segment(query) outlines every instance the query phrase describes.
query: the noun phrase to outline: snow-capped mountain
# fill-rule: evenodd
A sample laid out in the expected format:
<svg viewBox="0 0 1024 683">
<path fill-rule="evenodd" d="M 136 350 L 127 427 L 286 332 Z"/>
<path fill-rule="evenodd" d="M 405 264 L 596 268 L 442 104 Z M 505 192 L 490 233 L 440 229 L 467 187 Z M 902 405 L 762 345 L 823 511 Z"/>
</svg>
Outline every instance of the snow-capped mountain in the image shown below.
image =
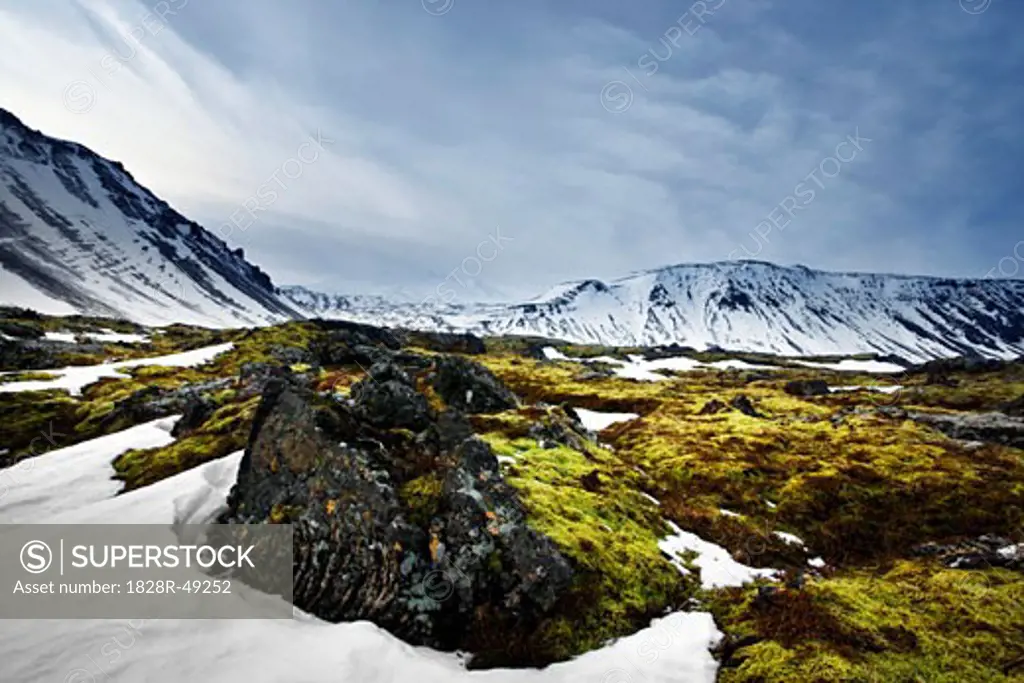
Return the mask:
<svg viewBox="0 0 1024 683">
<path fill-rule="evenodd" d="M 612 345 L 652 345 L 677 343 L 701 349 L 711 347 L 792 355 L 841 355 L 872 352 L 899 355 L 912 360 L 975 353 L 998 357 L 1015 357 L 1024 353 L 1024 280 L 961 280 L 893 275 L 819 272 L 802 266 L 784 267 L 754 260 L 705 264 L 685 264 L 646 271 L 606 283 L 598 280 L 564 283 L 532 301 L 515 305 L 468 309 L 389 308 L 386 314 L 422 328 L 471 330 L 478 333 L 538 335 L 576 342 Z M 301 299 L 288 292 L 292 302 L 318 316 L 366 320 L 375 316 L 357 297 L 318 297 L 307 292 Z"/>
<path fill-rule="evenodd" d="M 992 356 L 1014 357 L 1024 353 L 1024 280 L 966 280 L 874 274 L 820 272 L 802 266 L 783 267 L 764 262 L 744 261 L 707 264 L 683 264 L 644 272 L 607 283 L 594 280 L 564 284 L 532 302 L 508 308 L 507 315 L 487 322 L 490 329 L 531 333 L 591 342 L 646 345 L 676 342 L 700 348 L 711 346 L 793 355 L 820 355 L 868 352 L 895 353 L 911 360 L 976 352 Z"/>
<path fill-rule="evenodd" d="M 278 297 L 269 276 L 245 260 L 242 250 L 231 251 L 223 241 L 181 215 L 134 180 L 121 164 L 104 159 L 79 144 L 51 138 L 27 127 L 14 115 L 0 108 L 0 303 L 16 304 L 55 314 L 78 313 L 119 316 L 150 324 L 181 322 L 219 326 L 262 324 L 299 315 Z"/>
<path fill-rule="evenodd" d="M 13 115 L 0 108 L 0 304 L 15 304 L 54 314 L 81 313 L 122 316 L 147 324 L 181 322 L 217 326 L 248 326 L 301 317 L 339 318 L 380 325 L 432 330 L 545 336 L 575 342 L 614 345 L 678 344 L 795 355 L 840 355 L 869 352 L 892 353 L 914 360 L 971 353 L 1008 358 L 1024 353 L 1024 280 L 958 280 L 908 276 L 825 272 L 753 261 L 677 265 L 638 273 L 608 282 L 593 280 L 564 283 L 526 303 L 461 305 L 393 302 L 384 297 L 327 295 L 301 287 L 275 288 L 269 276 L 219 239 L 140 186 L 120 164 L 104 159 L 78 144 L 52 138 L 26 127 Z"/>
</svg>

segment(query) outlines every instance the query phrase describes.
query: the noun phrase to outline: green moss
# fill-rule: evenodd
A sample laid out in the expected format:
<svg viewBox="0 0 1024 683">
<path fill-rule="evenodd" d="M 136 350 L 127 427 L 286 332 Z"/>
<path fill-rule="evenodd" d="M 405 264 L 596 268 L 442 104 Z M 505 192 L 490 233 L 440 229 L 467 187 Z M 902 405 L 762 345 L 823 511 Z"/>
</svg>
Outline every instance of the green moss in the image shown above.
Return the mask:
<svg viewBox="0 0 1024 683">
<path fill-rule="evenodd" d="M 696 588 L 663 557 L 657 543 L 667 532 L 657 507 L 640 495 L 637 475 L 622 465 L 613 455 L 596 448 L 587 454 L 565 447 L 542 449 L 531 439 L 511 440 L 500 432 L 484 435 L 497 454 L 515 459 L 504 467 L 507 481 L 520 492 L 532 527 L 552 538 L 574 566 L 576 573 L 572 590 L 563 598 L 557 616 L 543 623 L 532 639 L 530 650 L 539 661 L 558 660 L 593 649 L 611 638 L 623 636 L 647 625 L 652 617 L 682 605 Z M 583 478 L 597 481 L 598 490 L 588 490 Z"/>
<path fill-rule="evenodd" d="M 885 573 L 846 572 L 840 577 L 810 582 L 803 591 L 784 590 L 769 601 L 757 601 L 752 590 L 737 589 L 722 594 L 712 606 L 719 620 L 727 624 L 735 635 L 754 636 L 762 641 L 735 654 L 737 668 L 724 668 L 720 680 L 727 682 L 788 683 L 792 681 L 957 681 L 1002 682 L 1021 679 L 1024 671 L 1003 672 L 1024 654 L 1024 577 L 1020 573 L 997 569 L 964 571 L 947 569 L 921 562 L 901 561 Z"/>
<path fill-rule="evenodd" d="M 214 412 L 196 431 L 164 447 L 145 449 L 133 449 L 118 456 L 113 463 L 117 478 L 125 482 L 124 492 L 146 486 L 210 461 L 224 457 L 245 447 L 248 439 L 253 417 L 259 402 L 259 396 L 244 401 L 225 404 Z"/>
<path fill-rule="evenodd" d="M 444 480 L 443 474 L 436 472 L 432 472 L 422 476 L 408 481 L 399 488 L 399 497 L 407 511 L 410 521 L 418 525 L 426 526 L 438 511 L 441 503 Z"/>
<path fill-rule="evenodd" d="M 57 379 L 59 375 L 44 372 L 32 371 L 14 372 L 7 374 L 0 375 L 0 384 L 17 382 L 40 381 L 45 381 Z"/>
<path fill-rule="evenodd" d="M 6 453 L 0 455 L 0 466 L 7 466 L 24 458 L 41 455 L 51 450 L 75 444 L 73 436 L 78 402 L 63 391 L 50 390 L 26 392 L 0 393 L 0 432 L 3 436 L 0 450 L 6 449 Z"/>
</svg>

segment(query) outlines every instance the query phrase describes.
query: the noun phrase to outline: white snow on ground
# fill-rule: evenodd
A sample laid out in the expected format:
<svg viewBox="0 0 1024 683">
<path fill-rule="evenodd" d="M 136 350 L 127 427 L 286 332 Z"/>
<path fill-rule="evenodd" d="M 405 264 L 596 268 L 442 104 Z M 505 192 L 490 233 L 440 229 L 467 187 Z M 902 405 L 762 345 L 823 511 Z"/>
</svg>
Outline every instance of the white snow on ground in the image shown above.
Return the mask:
<svg viewBox="0 0 1024 683">
<path fill-rule="evenodd" d="M 726 509 L 719 509 L 720 514 L 727 517 L 731 517 L 738 518 L 742 516 L 742 515 Z"/>
<path fill-rule="evenodd" d="M 41 370 L 59 376 L 54 379 L 48 380 L 37 380 L 0 384 L 0 392 L 12 392 L 65 389 L 72 395 L 78 395 L 84 387 L 106 377 L 126 377 L 119 369 L 151 365 L 175 367 L 195 367 L 208 362 L 218 355 L 232 349 L 234 345 L 230 342 L 222 344 L 159 357 L 121 361 L 88 366 L 71 366 L 60 369 Z"/>
<path fill-rule="evenodd" d="M 892 363 L 870 360 L 860 360 L 844 359 L 837 363 L 823 363 L 807 361 L 793 361 L 797 364 L 807 367 L 840 371 L 875 373 L 903 373 L 906 369 L 899 365 Z"/>
<path fill-rule="evenodd" d="M 632 413 L 599 412 L 581 408 L 574 408 L 585 428 L 590 431 L 599 432 L 616 423 L 637 419 L 640 415 Z"/>
<path fill-rule="evenodd" d="M 849 385 L 851 386 L 844 386 L 830 387 L 830 393 L 860 391 L 870 391 L 889 394 L 896 393 L 904 388 L 900 385 L 874 386 Z"/>
<path fill-rule="evenodd" d="M 781 531 L 774 531 L 773 534 L 785 542 L 792 545 L 804 546 L 805 545 L 802 539 L 793 534 Z"/>
<path fill-rule="evenodd" d="M 70 343 L 75 343 L 75 334 L 70 332 L 44 332 L 44 339 L 48 341 L 54 341 Z"/>
<path fill-rule="evenodd" d="M 808 560 L 808 565 L 814 568 L 822 568 L 826 566 L 826 562 L 820 557 L 816 557 Z"/>
<path fill-rule="evenodd" d="M 147 448 L 163 446 L 173 442 L 170 432 L 178 416 L 158 420 L 72 446 L 46 451 L 59 445 L 62 435 L 43 431 L 29 449 L 41 455 L 28 458 L 11 467 L 0 470 L 0 523 L 8 524 L 38 522 L 61 511 L 79 511 L 115 495 L 122 487 L 122 483 L 111 478 L 116 473 L 110 462 L 119 454 L 134 448 Z"/>
<path fill-rule="evenodd" d="M 648 361 L 639 355 L 629 355 L 627 361 L 605 356 L 594 358 L 576 358 L 564 356 L 551 347 L 544 349 L 546 357 L 553 358 L 548 351 L 558 354 L 558 359 L 585 363 L 600 362 L 615 366 L 612 370 L 615 375 L 621 378 L 642 381 L 662 381 L 670 378 L 658 371 L 685 372 L 704 370 L 727 370 L 732 369 L 755 370 L 779 370 L 777 366 L 760 365 L 752 364 L 742 360 L 730 359 L 706 363 L 684 356 L 680 357 L 662 358 Z"/>
<path fill-rule="evenodd" d="M 749 567 L 734 560 L 728 551 L 722 547 L 704 540 L 695 534 L 683 530 L 672 522 L 667 521 L 674 534 L 659 541 L 659 547 L 685 575 L 689 573 L 679 556 L 686 551 L 692 551 L 698 554 L 693 562 L 700 570 L 702 585 L 705 589 L 724 587 L 738 587 L 759 577 L 774 578 L 777 574 L 776 570 Z"/>
<path fill-rule="evenodd" d="M 83 335 L 91 339 L 100 342 L 136 344 L 134 343 L 148 343 L 150 340 L 147 335 L 126 333 L 120 333 L 107 329 L 105 329 L 99 333 L 93 332 Z"/>
<path fill-rule="evenodd" d="M 156 683 L 207 680 L 222 683 L 320 683 L 331 680 L 367 683 L 521 683 L 575 683 L 579 681 L 642 680 L 646 683 L 713 683 L 718 667 L 709 651 L 722 637 L 709 613 L 675 613 L 653 622 L 651 626 L 606 647 L 545 669 L 466 671 L 458 657 L 408 645 L 367 622 L 329 624 L 297 611 L 294 620 L 6 620 L 0 621 L 0 652 L 4 653 L 3 680 L 11 683 L 117 681 Z M 235 479 L 242 452 L 236 453 L 119 497 L 98 486 L 111 475 L 110 461 L 126 448 L 160 444 L 175 417 L 39 456 L 14 496 L 0 500 L 0 520 L 8 522 L 14 518 L 41 523 L 145 523 L 204 522 L 218 514 Z"/>
<path fill-rule="evenodd" d="M 545 357 L 550 360 L 568 360 L 568 357 L 553 347 L 545 347 L 542 351 Z"/>
<path fill-rule="evenodd" d="M 707 366 L 715 369 L 724 370 L 734 369 L 739 370 L 762 370 L 766 371 L 777 370 L 781 368 L 774 366 L 753 364 L 740 359 L 726 359 L 728 360 L 715 361 L 707 364 Z"/>
</svg>

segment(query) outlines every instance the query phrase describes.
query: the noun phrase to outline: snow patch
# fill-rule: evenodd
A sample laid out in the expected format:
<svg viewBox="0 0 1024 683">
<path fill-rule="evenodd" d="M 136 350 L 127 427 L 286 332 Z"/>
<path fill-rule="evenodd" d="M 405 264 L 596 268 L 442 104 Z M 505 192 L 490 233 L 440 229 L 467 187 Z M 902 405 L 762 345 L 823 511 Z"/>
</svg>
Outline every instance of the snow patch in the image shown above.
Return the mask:
<svg viewBox="0 0 1024 683">
<path fill-rule="evenodd" d="M 802 539 L 793 534 L 781 531 L 774 531 L 773 535 L 782 540 L 788 544 L 801 546 L 801 547 L 805 545 Z"/>
<path fill-rule="evenodd" d="M 856 372 L 890 374 L 905 373 L 905 368 L 899 365 L 893 363 L 870 360 L 862 360 L 844 359 L 836 363 L 824 363 L 808 361 L 794 361 L 794 363 L 807 367 L 840 371 L 847 372 Z"/>
<path fill-rule="evenodd" d="M 7 524 L 40 522 L 63 511 L 73 515 L 93 504 L 110 498 L 122 489 L 122 482 L 113 479 L 115 471 L 111 463 L 118 455 L 131 449 L 161 447 L 173 442 L 170 431 L 179 417 L 175 416 L 139 425 L 126 430 L 22 460 L 14 466 L 0 470 L 0 519 Z M 44 434 L 39 442 L 59 444 L 60 434 Z"/>
<path fill-rule="evenodd" d="M 410 646 L 368 622 L 328 624 L 296 609 L 293 620 L 51 620 L 45 621 L 7 620 L 0 623 L 0 651 L 4 652 L 5 680 L 20 682 L 43 680 L 116 680 L 170 683 L 195 679 L 273 683 L 338 680 L 378 683 L 413 680 L 423 683 L 565 683 L 637 675 L 648 683 L 714 683 L 718 667 L 709 650 L 723 637 L 707 612 L 673 613 L 608 646 L 544 669 L 467 671 L 460 656 Z M 109 477 L 109 463 L 124 447 L 143 447 L 148 443 L 139 434 L 153 429 L 166 437 L 172 419 L 159 421 L 40 457 L 33 478 L 25 480 L 26 493 L 39 493 L 33 500 L 24 495 L 21 506 L 0 510 L 8 522 L 8 512 L 18 509 L 20 518 L 41 523 L 199 523 L 213 518 L 222 508 L 237 475 L 242 451 L 123 495 L 91 488 L 96 482 Z M 77 487 L 70 476 L 58 485 L 47 478 L 65 474 L 69 461 L 75 464 L 89 493 L 69 503 L 67 498 Z M 133 645 L 117 649 L 119 656 L 112 660 L 103 648 L 117 637 Z M 644 647 L 649 655 L 639 660 L 635 655 Z"/>
<path fill-rule="evenodd" d="M 193 367 L 205 364 L 220 354 L 231 350 L 234 346 L 231 342 L 227 343 L 159 357 L 121 361 L 89 366 L 71 366 L 59 369 L 41 370 L 58 376 L 54 379 L 25 381 L 0 384 L 0 393 L 62 389 L 67 390 L 72 396 L 79 395 L 84 387 L 106 377 L 119 378 L 128 377 L 120 369 L 152 365 L 175 367 Z"/>
<path fill-rule="evenodd" d="M 54 341 L 68 343 L 75 343 L 76 339 L 76 335 L 71 332 L 44 332 L 44 339 L 48 341 Z"/>
<path fill-rule="evenodd" d="M 567 356 L 553 347 L 548 346 L 543 348 L 542 352 L 545 357 L 549 360 L 570 360 Z"/>
<path fill-rule="evenodd" d="M 774 578 L 777 574 L 776 570 L 749 567 L 734 560 L 727 549 L 704 540 L 695 534 L 683 530 L 672 522 L 667 522 L 673 533 L 659 542 L 659 547 L 682 573 L 688 574 L 689 570 L 685 566 L 680 557 L 682 553 L 689 551 L 696 552 L 697 556 L 693 563 L 700 568 L 701 579 L 703 588 L 708 589 L 727 587 L 738 587 L 757 578 Z"/>
<path fill-rule="evenodd" d="M 581 408 L 574 408 L 575 411 L 583 425 L 588 431 L 599 432 L 616 423 L 628 421 L 639 418 L 639 414 L 629 413 L 599 412 Z"/>
</svg>

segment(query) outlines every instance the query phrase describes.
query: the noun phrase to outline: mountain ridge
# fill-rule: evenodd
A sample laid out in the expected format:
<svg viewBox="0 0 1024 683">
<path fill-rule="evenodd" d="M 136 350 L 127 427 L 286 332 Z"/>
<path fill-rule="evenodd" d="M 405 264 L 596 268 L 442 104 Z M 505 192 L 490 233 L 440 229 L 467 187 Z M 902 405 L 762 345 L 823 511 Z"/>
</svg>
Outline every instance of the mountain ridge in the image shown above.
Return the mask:
<svg viewBox="0 0 1024 683">
<path fill-rule="evenodd" d="M 180 322 L 219 325 L 267 323 L 302 315 L 278 297 L 269 275 L 245 259 L 243 250 L 233 250 L 222 240 L 190 220 L 136 181 L 121 163 L 104 158 L 79 143 L 53 138 L 28 126 L 12 113 L 0 108 L 0 257 L 5 293 L 12 288 L 24 293 L 35 289 L 37 296 L 27 302 L 42 308 L 63 308 L 59 304 L 85 314 L 118 315 L 149 323 Z"/>
<path fill-rule="evenodd" d="M 245 259 L 244 250 L 235 249 L 139 184 L 120 163 L 101 157 L 79 143 L 54 138 L 28 127 L 14 114 L 0 108 L 0 272 L 3 301 L 55 314 L 78 313 L 124 317 L 144 324 L 189 323 L 219 327 L 273 324 L 282 320 L 321 317 L 416 329 L 495 335 L 541 336 L 571 342 L 618 346 L 680 345 L 791 355 L 895 354 L 913 361 L 964 354 L 1009 358 L 1024 354 L 1024 281 L 815 270 L 804 265 L 786 266 L 758 260 L 682 263 L 642 270 L 610 280 L 591 278 L 560 283 L 531 300 L 504 304 L 425 303 L 393 302 L 382 296 L 329 294 L 298 286 L 276 286 L 268 274 Z"/>
</svg>

